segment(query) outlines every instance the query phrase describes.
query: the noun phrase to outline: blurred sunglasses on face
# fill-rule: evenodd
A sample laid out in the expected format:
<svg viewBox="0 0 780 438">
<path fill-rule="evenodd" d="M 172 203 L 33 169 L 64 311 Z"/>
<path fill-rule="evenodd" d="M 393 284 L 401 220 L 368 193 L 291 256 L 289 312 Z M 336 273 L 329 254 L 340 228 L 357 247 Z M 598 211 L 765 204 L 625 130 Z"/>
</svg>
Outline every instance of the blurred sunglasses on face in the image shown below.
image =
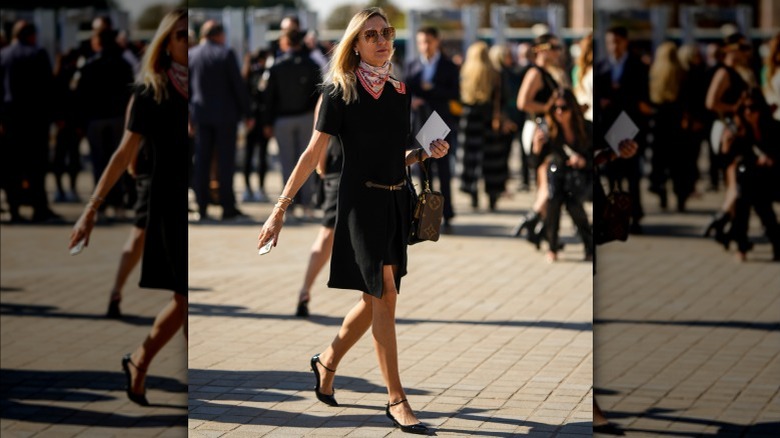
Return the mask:
<svg viewBox="0 0 780 438">
<path fill-rule="evenodd" d="M 565 112 L 570 110 L 570 107 L 567 105 L 556 105 L 552 107 L 554 111 L 558 111 Z"/>
<path fill-rule="evenodd" d="M 174 32 L 174 36 L 176 40 L 187 40 L 188 38 L 188 32 L 186 29 L 182 29 Z"/>
<path fill-rule="evenodd" d="M 363 33 L 365 41 L 372 44 L 376 44 L 378 41 L 378 36 L 381 34 L 384 40 L 389 41 L 393 41 L 396 35 L 396 31 L 394 27 L 387 27 L 379 31 L 373 29 L 367 30 Z"/>
</svg>

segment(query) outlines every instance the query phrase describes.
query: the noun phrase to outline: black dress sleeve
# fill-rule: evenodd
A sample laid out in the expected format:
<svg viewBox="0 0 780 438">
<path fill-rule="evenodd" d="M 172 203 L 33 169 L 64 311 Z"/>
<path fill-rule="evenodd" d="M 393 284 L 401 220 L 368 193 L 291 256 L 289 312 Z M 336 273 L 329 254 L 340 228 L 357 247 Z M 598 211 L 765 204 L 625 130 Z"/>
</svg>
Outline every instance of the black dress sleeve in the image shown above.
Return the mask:
<svg viewBox="0 0 780 438">
<path fill-rule="evenodd" d="M 155 102 L 150 90 L 143 90 L 139 88 L 134 93 L 133 98 L 133 102 L 130 109 L 127 127 L 129 131 L 140 134 L 147 138 L 151 133 L 154 120 L 154 112 Z"/>
<path fill-rule="evenodd" d="M 329 85 L 322 90 L 322 101 L 319 112 L 316 126 L 316 130 L 333 136 L 337 136 L 341 130 L 342 123 L 344 115 L 345 105 L 340 93 L 334 95 L 334 85 Z"/>
</svg>

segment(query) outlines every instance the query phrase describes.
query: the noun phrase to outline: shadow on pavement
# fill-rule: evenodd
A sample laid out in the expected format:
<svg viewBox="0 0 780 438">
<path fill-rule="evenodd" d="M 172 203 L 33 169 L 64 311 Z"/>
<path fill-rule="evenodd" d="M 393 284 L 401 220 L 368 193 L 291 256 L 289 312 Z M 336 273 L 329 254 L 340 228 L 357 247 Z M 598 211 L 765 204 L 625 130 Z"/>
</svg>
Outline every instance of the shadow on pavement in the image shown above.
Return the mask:
<svg viewBox="0 0 780 438">
<path fill-rule="evenodd" d="M 106 412 L 50 405 L 52 401 L 59 404 L 71 402 L 79 404 L 115 400 L 114 396 L 108 394 L 107 391 L 119 391 L 124 398 L 124 374 L 120 372 L 92 371 L 42 371 L 7 369 L 1 369 L 0 374 L 0 384 L 2 391 L 0 398 L 0 418 L 38 423 L 114 427 L 156 427 L 186 425 L 187 413 L 175 415 L 171 414 L 146 416 L 132 415 L 128 416 L 113 412 Z M 162 377 L 148 376 L 147 387 L 156 390 L 175 393 L 184 393 L 187 389 L 186 385 L 174 379 Z M 184 405 L 153 404 L 149 407 L 163 407 L 181 409 L 187 409 Z M 24 403 L 29 401 L 42 403 Z"/>
<path fill-rule="evenodd" d="M 678 411 L 673 409 L 651 408 L 642 413 L 631 412 L 609 411 L 605 413 L 610 419 L 637 418 L 659 420 L 662 424 L 663 429 L 659 430 L 644 428 L 634 428 L 619 426 L 629 436 L 633 433 L 640 433 L 658 436 L 703 437 L 730 437 L 751 438 L 776 437 L 780 428 L 780 421 L 751 424 L 737 424 L 702 418 L 688 418 L 680 415 Z M 717 431 L 713 433 L 669 430 L 674 429 L 674 425 L 686 424 L 718 427 Z"/>
<path fill-rule="evenodd" d="M 650 320 L 630 320 L 608 319 L 595 319 L 594 324 L 628 324 L 659 325 L 686 326 L 695 327 L 715 327 L 758 330 L 769 331 L 780 331 L 780 322 L 764 322 L 742 321 L 694 321 L 688 320 L 672 321 Z"/>
<path fill-rule="evenodd" d="M 58 307 L 50 306 L 0 303 L 0 315 L 13 316 L 27 316 L 51 318 L 77 319 L 88 320 L 99 320 L 103 321 L 107 320 L 104 314 L 82 314 L 57 312 Z M 111 320 L 137 326 L 151 326 L 154 321 L 154 317 L 138 316 L 123 314 L 121 319 Z"/>
<path fill-rule="evenodd" d="M 21 292 L 25 290 L 23 288 L 11 287 L 0 286 L 0 292 Z"/>
<path fill-rule="evenodd" d="M 200 304 L 189 302 L 189 316 L 212 316 L 260 319 L 293 320 L 313 323 L 325 326 L 341 326 L 344 317 L 336 317 L 317 315 L 313 315 L 305 319 L 285 314 L 267 314 L 246 312 L 247 308 L 242 306 L 229 306 Z M 518 327 L 549 328 L 583 331 L 592 331 L 593 326 L 591 322 L 534 321 L 523 321 L 501 320 L 497 321 L 451 320 L 421 319 L 397 318 L 396 324 L 403 325 L 424 323 L 429 324 L 461 324 Z"/>
<path fill-rule="evenodd" d="M 314 386 L 315 382 L 314 374 L 309 371 L 266 371 L 262 370 L 254 371 L 240 371 L 209 369 L 207 370 L 190 368 L 188 375 L 191 399 L 208 401 L 212 395 L 220 400 L 246 400 L 246 396 L 251 396 L 253 401 L 276 402 L 284 402 L 306 400 L 303 396 L 286 393 L 279 391 L 305 391 L 309 393 Z M 338 393 L 338 388 L 348 388 L 351 392 L 362 393 L 375 393 L 382 394 L 386 393 L 386 388 L 359 377 L 352 377 L 345 375 L 337 375 L 334 383 Z M 409 388 L 405 390 L 408 395 L 429 395 L 430 391 Z M 308 366 L 308 358 L 302 358 L 301 366 Z M 226 405 L 218 405 L 224 409 Z M 199 386 L 199 390 L 192 387 Z M 349 407 L 347 404 L 340 407 Z"/>
<path fill-rule="evenodd" d="M 328 427 L 327 422 L 337 420 L 332 427 L 344 427 L 353 422 L 356 428 L 363 426 L 381 427 L 386 425 L 389 431 L 393 430 L 392 422 L 384 416 L 385 405 L 365 405 L 343 404 L 334 409 L 334 416 L 311 415 L 304 412 L 293 412 L 280 409 L 269 409 L 243 406 L 235 408 L 241 411 L 240 415 L 233 415 L 225 405 L 207 402 L 190 409 L 190 419 L 196 419 L 235 424 L 243 424 L 264 425 L 281 427 L 312 428 Z M 489 429 L 491 424 L 506 426 L 529 427 L 529 434 L 540 433 L 550 436 L 556 433 L 587 435 L 592 434 L 592 422 L 579 422 L 562 425 L 553 425 L 531 421 L 525 421 L 515 418 L 505 418 L 482 414 L 496 412 L 488 409 L 462 408 L 451 412 L 441 412 L 421 410 L 416 414 L 422 423 L 429 423 L 433 419 L 454 419 L 472 421 L 481 428 Z M 518 436 L 515 432 L 467 430 L 432 426 L 433 436 L 438 432 L 454 433 L 460 436 L 511 437 Z M 340 410 L 357 408 L 374 412 L 363 414 L 338 414 Z M 374 385 L 369 385 L 374 388 L 371 392 L 384 393 L 387 389 Z M 302 397 L 288 396 L 288 400 L 267 400 L 270 401 L 299 401 Z M 409 395 L 421 391 L 409 390 Z M 197 370 L 198 375 L 209 371 Z M 218 371 L 220 377 L 226 372 Z M 224 396 L 220 396 L 220 400 L 225 400 Z M 311 389 L 309 384 L 306 389 Z"/>
</svg>

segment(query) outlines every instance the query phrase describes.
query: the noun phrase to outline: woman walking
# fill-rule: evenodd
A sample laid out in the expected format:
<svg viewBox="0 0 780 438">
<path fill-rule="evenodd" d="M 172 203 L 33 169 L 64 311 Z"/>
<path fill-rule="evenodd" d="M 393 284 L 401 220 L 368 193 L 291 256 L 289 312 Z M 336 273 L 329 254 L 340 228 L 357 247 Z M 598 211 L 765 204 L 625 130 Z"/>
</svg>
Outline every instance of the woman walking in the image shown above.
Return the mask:
<svg viewBox="0 0 780 438">
<path fill-rule="evenodd" d="M 328 66 L 316 128 L 308 145 L 299 160 L 258 237 L 258 248 L 269 242 L 277 245 L 285 212 L 296 194 L 314 169 L 331 136 L 338 136 L 342 144 L 344 162 L 339 190 L 329 287 L 363 291 L 359 301 L 348 313 L 338 334 L 325 351 L 312 357 L 310 363 L 316 379 L 315 394 L 321 402 L 338 407 L 333 386 L 336 369 L 347 352 L 371 327 L 379 364 L 388 392 L 387 416 L 406 433 L 428 434 L 428 428 L 418 421 L 408 402 L 400 380 L 395 325 L 395 308 L 402 276 L 406 275 L 410 206 L 410 194 L 405 188 L 405 167 L 430 157 L 423 149 L 407 150 L 410 140 L 410 98 L 403 83 L 390 76 L 395 32 L 381 8 L 367 8 L 353 16 Z M 446 155 L 450 145 L 442 139 L 431 142 L 431 157 L 438 158 Z"/>
<path fill-rule="evenodd" d="M 494 212 L 499 197 L 504 190 L 507 173 L 506 166 L 502 170 L 502 147 L 499 137 L 499 132 L 501 121 L 500 85 L 501 77 L 499 72 L 494 69 L 489 57 L 489 50 L 487 44 L 479 40 L 469 47 L 460 74 L 460 91 L 463 108 L 460 124 L 458 142 L 463 146 L 463 172 L 461 176 L 461 190 L 471 196 L 471 205 L 475 211 L 478 207 L 479 179 L 484 178 L 486 191 L 489 197 L 489 209 Z"/>
<path fill-rule="evenodd" d="M 129 105 L 126 127 L 120 144 L 102 175 L 83 213 L 76 223 L 71 235 L 69 249 L 83 240 L 88 246 L 99 206 L 135 156 L 142 138 L 153 152 L 149 206 L 140 287 L 166 289 L 174 292 L 171 302 L 157 315 L 151 331 L 145 340 L 134 352 L 123 357 L 122 363 L 127 385 L 126 392 L 129 399 L 142 406 L 149 405 L 145 393 L 145 380 L 149 366 L 157 353 L 183 326 L 186 337 L 187 301 L 187 163 L 187 133 L 185 126 L 187 119 L 188 80 L 187 59 L 187 9 L 176 9 L 164 17 L 144 56 L 137 86 Z"/>
</svg>

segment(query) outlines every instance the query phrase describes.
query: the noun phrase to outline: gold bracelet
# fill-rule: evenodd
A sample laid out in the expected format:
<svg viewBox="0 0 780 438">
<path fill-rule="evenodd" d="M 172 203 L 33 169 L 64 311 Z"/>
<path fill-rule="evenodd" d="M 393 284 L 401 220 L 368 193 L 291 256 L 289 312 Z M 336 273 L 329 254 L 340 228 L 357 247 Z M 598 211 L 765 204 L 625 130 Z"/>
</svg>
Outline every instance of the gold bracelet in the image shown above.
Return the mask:
<svg viewBox="0 0 780 438">
<path fill-rule="evenodd" d="M 284 204 L 280 203 L 282 202 L 277 202 L 274 206 L 274 208 L 277 208 L 283 211 L 284 212 L 286 212 L 286 208 L 283 208 Z"/>
<path fill-rule="evenodd" d="M 285 202 L 289 204 L 293 203 L 293 199 L 289 197 L 281 195 L 278 197 L 278 201 L 281 202 Z"/>
</svg>

